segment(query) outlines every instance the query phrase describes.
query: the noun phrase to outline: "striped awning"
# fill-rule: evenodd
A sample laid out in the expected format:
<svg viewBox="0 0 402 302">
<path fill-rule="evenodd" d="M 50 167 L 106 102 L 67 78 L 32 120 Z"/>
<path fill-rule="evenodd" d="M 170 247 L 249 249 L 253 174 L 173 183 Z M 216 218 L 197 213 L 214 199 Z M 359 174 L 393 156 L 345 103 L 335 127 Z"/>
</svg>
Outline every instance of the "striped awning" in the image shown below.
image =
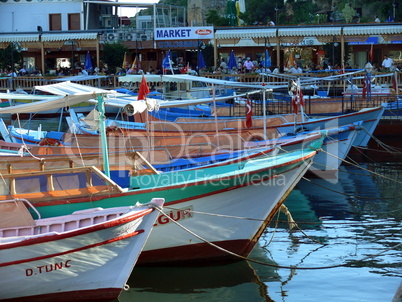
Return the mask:
<svg viewBox="0 0 402 302">
<path fill-rule="evenodd" d="M 39 34 L 14 34 L 12 35 L 9 34 L 5 35 L 0 35 L 0 42 L 35 42 L 39 41 Z"/>
<path fill-rule="evenodd" d="M 280 28 L 278 31 L 278 36 L 281 37 L 304 36 L 302 37 L 317 36 L 327 36 L 340 35 L 341 33 L 341 27 L 321 27 L 317 26 L 315 27 L 308 27 L 286 28 Z"/>
<path fill-rule="evenodd" d="M 62 41 L 75 40 L 93 40 L 97 39 L 98 34 L 96 33 L 65 33 L 61 34 L 59 33 L 55 33 L 53 34 L 43 34 L 41 38 L 42 42 Z"/>
<path fill-rule="evenodd" d="M 353 26 L 345 27 L 344 30 L 344 35 L 377 35 L 392 34 L 390 35 L 398 34 L 402 34 L 402 26 L 400 25 L 382 25 L 378 26 Z"/>
<path fill-rule="evenodd" d="M 218 39 L 223 39 L 244 38 L 271 38 L 276 37 L 276 29 L 274 28 L 265 28 L 263 29 L 245 29 L 223 30 L 217 30 L 215 33 L 215 38 Z"/>
</svg>

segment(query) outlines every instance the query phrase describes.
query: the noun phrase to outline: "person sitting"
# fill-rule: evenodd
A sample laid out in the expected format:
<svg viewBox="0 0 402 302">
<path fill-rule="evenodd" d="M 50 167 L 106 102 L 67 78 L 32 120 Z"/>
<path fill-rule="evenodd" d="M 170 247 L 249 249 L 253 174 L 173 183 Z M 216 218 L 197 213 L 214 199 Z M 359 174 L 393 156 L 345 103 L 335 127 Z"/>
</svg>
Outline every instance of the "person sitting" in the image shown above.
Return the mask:
<svg viewBox="0 0 402 302">
<path fill-rule="evenodd" d="M 279 67 L 277 66 L 276 65 L 272 72 L 273 73 L 277 74 L 280 73 Z"/>
<path fill-rule="evenodd" d="M 297 74 L 298 73 L 302 73 L 302 69 L 300 67 L 299 68 L 297 64 L 296 64 L 290 68 L 288 72 L 291 73 Z"/>
<path fill-rule="evenodd" d="M 26 67 L 24 64 L 23 66 L 19 71 L 19 75 L 22 76 L 27 75 L 28 71 L 27 73 Z"/>
<path fill-rule="evenodd" d="M 390 13 L 385 21 L 386 22 L 394 22 L 394 19 L 392 15 Z"/>
</svg>

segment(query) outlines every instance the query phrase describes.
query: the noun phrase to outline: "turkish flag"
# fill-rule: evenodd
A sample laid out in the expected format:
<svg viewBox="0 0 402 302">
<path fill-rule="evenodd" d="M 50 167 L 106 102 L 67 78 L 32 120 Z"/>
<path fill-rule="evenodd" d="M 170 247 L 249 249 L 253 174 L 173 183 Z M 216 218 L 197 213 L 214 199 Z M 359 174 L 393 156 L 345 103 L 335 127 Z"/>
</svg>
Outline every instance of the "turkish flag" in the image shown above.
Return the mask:
<svg viewBox="0 0 402 302">
<path fill-rule="evenodd" d="M 246 126 L 247 128 L 251 128 L 253 124 L 252 119 L 252 115 L 253 115 L 251 103 L 249 97 L 247 97 L 246 112 Z"/>
<path fill-rule="evenodd" d="M 398 77 L 396 72 L 394 73 L 393 82 L 393 88 L 396 94 L 398 94 Z"/>
<path fill-rule="evenodd" d="M 150 91 L 146 80 L 144 75 L 143 73 L 139 89 L 137 100 L 145 100 L 146 96 Z"/>
<path fill-rule="evenodd" d="M 298 104 L 297 97 L 297 93 L 296 91 L 292 93 L 294 93 L 294 95 L 292 97 L 292 103 L 293 111 L 296 115 L 298 112 Z"/>
<path fill-rule="evenodd" d="M 188 64 L 179 71 L 183 74 L 184 74 L 188 72 L 189 70 L 189 63 L 186 63 Z"/>
<path fill-rule="evenodd" d="M 304 107 L 305 103 L 304 102 L 304 97 L 302 91 L 301 87 L 300 89 L 299 87 L 298 99 L 299 97 L 299 104 Z"/>
</svg>

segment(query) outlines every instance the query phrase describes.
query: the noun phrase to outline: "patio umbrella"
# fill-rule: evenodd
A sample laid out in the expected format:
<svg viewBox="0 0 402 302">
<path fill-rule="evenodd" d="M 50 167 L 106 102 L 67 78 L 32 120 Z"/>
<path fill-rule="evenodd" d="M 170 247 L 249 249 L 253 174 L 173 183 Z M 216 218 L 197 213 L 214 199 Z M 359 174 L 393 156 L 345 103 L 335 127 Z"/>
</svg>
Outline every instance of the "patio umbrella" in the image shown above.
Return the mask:
<svg viewBox="0 0 402 302">
<path fill-rule="evenodd" d="M 236 26 L 238 25 L 237 18 L 237 13 L 236 4 L 234 0 L 228 0 L 227 2 L 226 13 L 226 17 L 230 26 Z"/>
<path fill-rule="evenodd" d="M 170 49 L 166 54 L 166 55 L 163 60 L 162 63 L 162 68 L 163 70 L 168 69 L 170 69 L 172 72 L 173 73 L 172 63 Z"/>
<path fill-rule="evenodd" d="M 295 65 L 295 60 L 293 52 L 290 52 L 289 55 L 287 63 L 287 68 L 290 68 Z"/>
<path fill-rule="evenodd" d="M 199 70 L 206 67 L 206 64 L 203 56 L 202 51 L 199 51 L 198 58 L 197 66 Z"/>
<path fill-rule="evenodd" d="M 128 65 L 127 57 L 126 52 L 124 54 L 122 66 L 123 69 L 127 69 Z"/>
<path fill-rule="evenodd" d="M 235 55 L 233 49 L 230 54 L 230 55 L 227 65 L 229 70 L 231 70 L 235 67 L 237 67 L 237 64 Z"/>
<path fill-rule="evenodd" d="M 136 56 L 131 66 L 130 71 L 131 73 L 135 73 L 136 72 L 140 69 L 139 64 L 139 62 L 137 60 L 137 56 Z"/>
<path fill-rule="evenodd" d="M 272 65 L 271 62 L 271 58 L 269 53 L 267 49 L 265 51 L 265 57 L 262 63 L 263 67 L 267 68 L 271 66 Z"/>
<path fill-rule="evenodd" d="M 89 51 L 88 50 L 86 57 L 85 63 L 84 65 L 84 69 L 88 71 L 88 70 L 92 70 L 93 68 L 92 62 Z"/>
</svg>

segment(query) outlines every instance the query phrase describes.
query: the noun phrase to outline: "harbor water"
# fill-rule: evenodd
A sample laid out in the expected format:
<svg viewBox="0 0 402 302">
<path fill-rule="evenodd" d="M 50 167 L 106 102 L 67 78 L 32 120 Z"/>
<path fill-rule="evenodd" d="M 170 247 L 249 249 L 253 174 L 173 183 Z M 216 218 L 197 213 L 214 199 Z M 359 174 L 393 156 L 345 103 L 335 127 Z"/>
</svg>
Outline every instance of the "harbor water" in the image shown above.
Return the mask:
<svg viewBox="0 0 402 302">
<path fill-rule="evenodd" d="M 287 217 L 283 214 L 278 215 L 265 231 L 249 257 L 250 261 L 243 260 L 236 263 L 198 267 L 135 267 L 128 282 L 129 289 L 122 292 L 118 301 L 174 302 L 203 301 L 252 302 L 265 301 L 306 302 L 317 301 L 336 302 L 375 301 L 379 302 L 392 300 L 402 281 L 402 185 L 402 160 L 390 162 L 377 162 L 366 157 L 366 162 L 356 165 L 342 165 L 337 180 L 303 179 L 284 202 L 297 226 L 290 230 Z M 34 130 L 40 122 L 45 130 L 57 130 L 59 123 L 57 119 L 36 120 L 31 126 Z M 14 122 L 15 126 L 27 127 L 27 121 Z M 63 123 L 61 130 L 66 129 Z"/>
<path fill-rule="evenodd" d="M 402 248 L 400 244 L 402 240 L 402 194 L 401 190 L 402 172 L 402 162 L 392 163 L 362 163 L 360 166 L 375 173 L 373 174 L 354 166 L 341 166 L 338 181 L 330 183 L 324 180 L 314 179 L 303 180 L 287 199 L 285 203 L 298 227 L 290 231 L 286 216 L 282 215 L 276 218 L 280 222 L 272 222 L 261 238 L 249 258 L 261 263 L 242 261 L 234 264 L 196 267 L 135 267 L 128 283 L 131 289 L 122 292 L 119 301 L 145 301 L 149 302 L 170 301 L 174 302 L 187 301 L 219 301 L 242 302 L 265 301 L 307 302 L 316 301 L 336 302 L 375 301 L 391 301 L 402 281 Z"/>
</svg>

